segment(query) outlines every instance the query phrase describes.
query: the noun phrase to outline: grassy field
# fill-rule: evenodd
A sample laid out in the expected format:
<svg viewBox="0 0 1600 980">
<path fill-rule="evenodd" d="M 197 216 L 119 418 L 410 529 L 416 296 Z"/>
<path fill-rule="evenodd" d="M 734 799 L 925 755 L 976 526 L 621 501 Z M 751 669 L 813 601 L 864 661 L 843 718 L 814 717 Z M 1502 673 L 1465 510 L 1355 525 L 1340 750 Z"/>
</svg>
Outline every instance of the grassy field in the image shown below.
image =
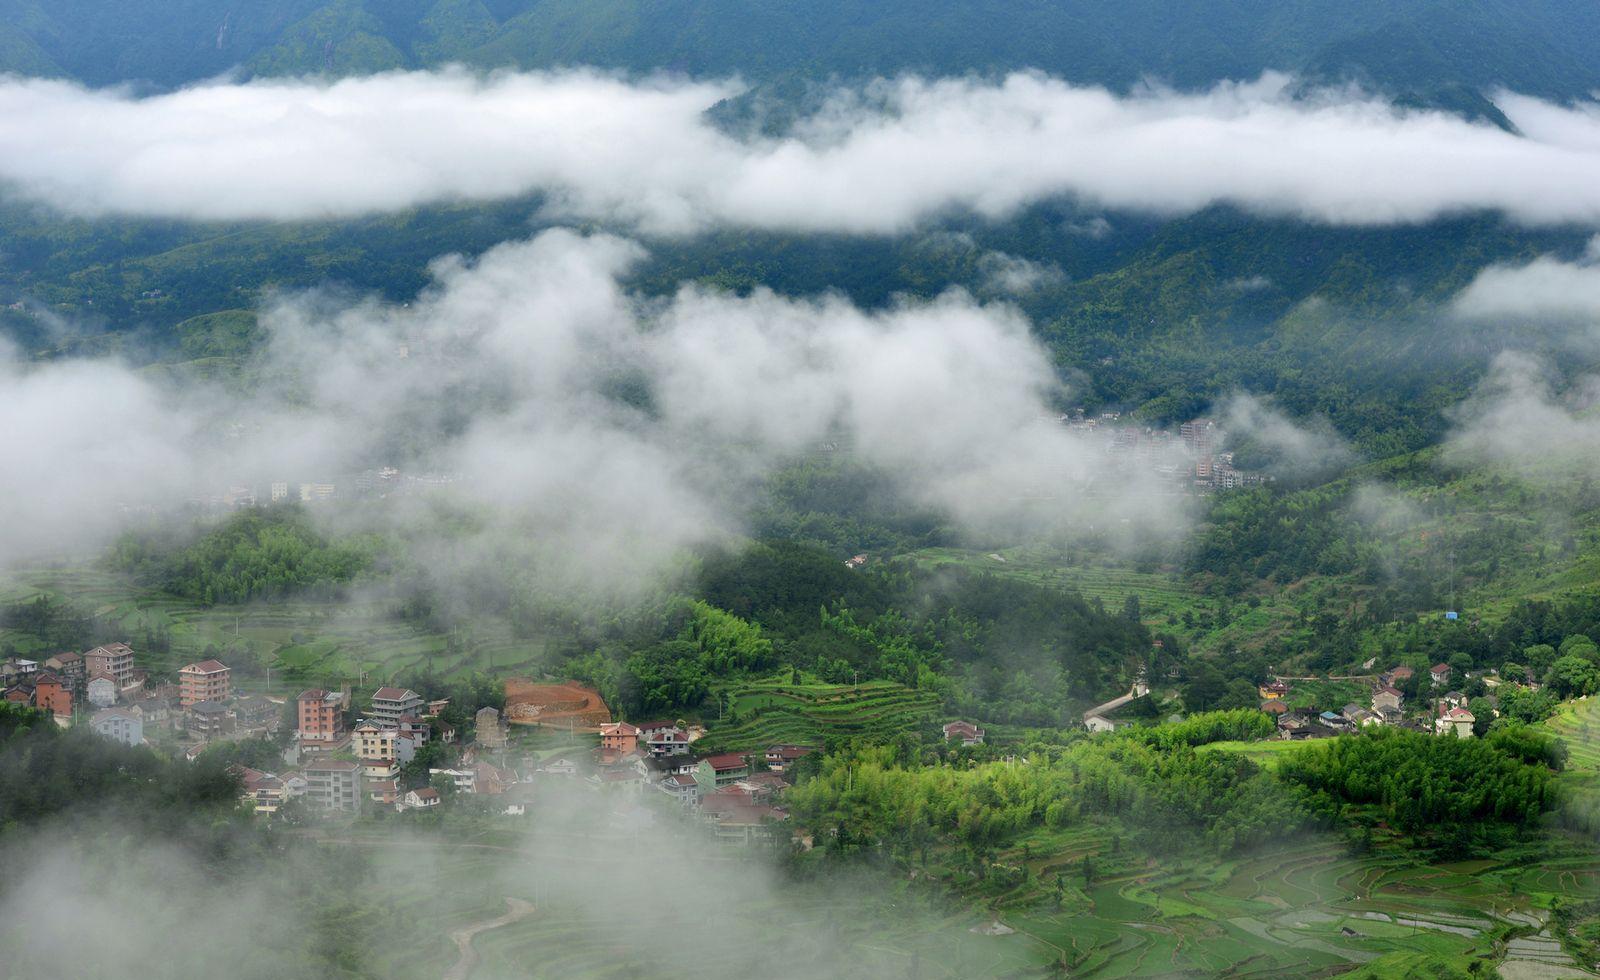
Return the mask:
<svg viewBox="0 0 1600 980">
<path fill-rule="evenodd" d="M 1224 752 L 1243 756 L 1266 768 L 1274 767 L 1284 755 L 1312 743 L 1270 739 L 1272 740 L 1246 742 L 1232 741 L 1214 742 L 1198 747 L 1198 752 Z"/>
<path fill-rule="evenodd" d="M 209 646 L 223 653 L 245 688 L 266 687 L 269 669 L 272 688 L 278 692 L 312 683 L 329 684 L 387 679 L 404 670 L 431 665 L 442 675 L 489 671 L 535 671 L 542 651 L 536 643 L 516 640 L 500 626 L 440 633 L 426 631 L 391 616 L 385 604 L 357 599 L 339 603 L 302 601 L 207 607 L 130 584 L 118 576 L 91 567 L 75 566 L 17 572 L 0 584 L 0 602 L 14 602 L 45 593 L 59 597 L 92 614 L 138 648 L 140 662 L 164 671 L 198 659 Z M 159 656 L 140 643 L 145 636 L 161 632 L 170 639 L 170 652 Z M 23 653 L 31 652 L 29 638 L 0 635 L 0 642 L 13 642 Z"/>
<path fill-rule="evenodd" d="M 858 685 L 792 684 L 786 674 L 770 680 L 732 685 L 724 689 L 730 701 L 726 718 L 708 720 L 708 733 L 697 747 L 720 750 L 746 750 L 778 743 L 821 745 L 824 739 L 866 735 L 884 741 L 897 734 L 919 729 L 935 718 L 942 699 L 933 692 L 915 690 L 888 681 L 867 681 Z"/>
<path fill-rule="evenodd" d="M 1040 547 L 1021 547 L 992 552 L 927 547 L 908 556 L 929 567 L 956 566 L 1039 585 L 1078 592 L 1090 601 L 1098 599 L 1107 610 L 1119 610 L 1130 596 L 1138 596 L 1142 623 L 1152 629 L 1185 637 L 1199 652 L 1250 649 L 1301 628 L 1302 612 L 1321 607 L 1335 590 L 1327 581 L 1310 582 L 1246 600 L 1225 600 L 1204 595 L 1174 570 L 1140 571 L 1107 557 L 1090 560 Z"/>
</svg>

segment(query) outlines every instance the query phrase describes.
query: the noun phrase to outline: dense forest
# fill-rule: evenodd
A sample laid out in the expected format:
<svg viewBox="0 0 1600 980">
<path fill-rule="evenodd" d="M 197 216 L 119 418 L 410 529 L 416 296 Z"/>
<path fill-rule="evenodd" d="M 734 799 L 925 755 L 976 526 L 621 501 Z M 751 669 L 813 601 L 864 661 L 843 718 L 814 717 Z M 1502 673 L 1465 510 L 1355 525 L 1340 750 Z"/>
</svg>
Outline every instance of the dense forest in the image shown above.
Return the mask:
<svg viewBox="0 0 1600 980">
<path fill-rule="evenodd" d="M 643 3 L 633 0 L 578 4 L 562 0 L 390 0 L 265 0 L 245 8 L 220 8 L 203 0 L 168 3 L 11 3 L 0 8 L 0 70 L 69 75 L 97 84 L 137 78 L 168 85 L 210 77 L 241 65 L 254 74 L 352 73 L 460 62 L 476 66 L 541 68 L 577 64 L 636 70 L 669 69 L 697 74 L 740 74 L 760 80 L 788 80 L 802 74 L 851 75 L 1035 68 L 1083 80 L 1128 85 L 1150 74 L 1185 86 L 1285 69 L 1334 80 L 1353 76 L 1468 105 L 1472 88 L 1500 83 L 1539 93 L 1579 94 L 1600 83 L 1600 66 L 1581 39 L 1600 32 L 1593 12 L 1578 5 L 1505 0 L 1457 10 L 1423 2 L 1302 3 L 1285 6 L 1202 3 L 1177 9 L 1147 1 L 1109 8 L 1082 0 L 1047 5 L 862 3 L 839 0 L 805 3 Z M 1516 56 L 1522 48 L 1538 49 L 1537 59 Z"/>
<path fill-rule="evenodd" d="M 0 700 L 0 838 L 7 836 L 7 831 L 37 825 L 57 817 L 76 814 L 91 800 L 98 812 L 154 829 L 175 816 L 204 820 L 234 812 L 238 797 L 238 780 L 218 761 L 195 765 L 164 759 L 146 747 L 130 747 L 101 737 L 85 728 L 61 730 L 48 713 Z"/>
<path fill-rule="evenodd" d="M 1479 841 L 1497 841 L 1537 823 L 1560 803 L 1553 776 L 1566 759 L 1560 740 L 1512 724 L 1481 740 L 1443 739 L 1402 730 L 1343 737 L 1297 749 L 1273 773 L 1232 752 L 1195 751 L 1212 742 L 1266 737 L 1273 723 L 1256 710 L 1196 714 L 1180 724 L 1129 730 L 1112 736 L 1027 746 L 1024 762 L 975 760 L 967 749 L 951 755 L 905 743 L 882 746 L 846 746 L 801 768 L 805 777 L 789 797 L 799 820 L 825 834 L 830 851 L 866 853 L 910 861 L 936 846 L 961 849 L 975 866 L 989 853 L 1041 828 L 1059 831 L 1085 822 L 1106 824 L 1130 837 L 1140 853 L 1173 854 L 1201 848 L 1224 854 L 1287 840 L 1310 830 L 1380 819 L 1420 842 L 1465 854 Z"/>
<path fill-rule="evenodd" d="M 138 581 L 205 604 L 279 600 L 296 593 L 328 598 L 338 595 L 338 587 L 369 571 L 384 553 L 385 541 L 370 535 L 345 536 L 335 543 L 313 527 L 307 514 L 296 505 L 283 505 L 239 514 L 214 527 L 191 529 L 193 540 L 185 541 L 179 532 L 126 533 L 116 543 L 108 560 L 112 567 L 132 575 Z"/>
</svg>

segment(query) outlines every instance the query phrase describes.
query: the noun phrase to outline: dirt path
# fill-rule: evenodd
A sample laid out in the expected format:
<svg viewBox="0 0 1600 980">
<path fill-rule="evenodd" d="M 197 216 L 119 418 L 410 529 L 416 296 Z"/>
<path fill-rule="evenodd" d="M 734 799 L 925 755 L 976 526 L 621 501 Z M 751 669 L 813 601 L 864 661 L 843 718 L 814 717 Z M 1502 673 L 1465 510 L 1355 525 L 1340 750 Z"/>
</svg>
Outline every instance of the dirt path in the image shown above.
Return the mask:
<svg viewBox="0 0 1600 980">
<path fill-rule="evenodd" d="M 533 913 L 536 907 L 521 899 L 507 897 L 506 901 L 509 911 L 505 914 L 493 919 L 479 922 L 451 931 L 449 936 L 458 949 L 458 960 L 444 975 L 444 980 L 466 980 L 478 962 L 479 957 L 473 946 L 473 939 L 477 934 L 513 923 Z"/>
</svg>

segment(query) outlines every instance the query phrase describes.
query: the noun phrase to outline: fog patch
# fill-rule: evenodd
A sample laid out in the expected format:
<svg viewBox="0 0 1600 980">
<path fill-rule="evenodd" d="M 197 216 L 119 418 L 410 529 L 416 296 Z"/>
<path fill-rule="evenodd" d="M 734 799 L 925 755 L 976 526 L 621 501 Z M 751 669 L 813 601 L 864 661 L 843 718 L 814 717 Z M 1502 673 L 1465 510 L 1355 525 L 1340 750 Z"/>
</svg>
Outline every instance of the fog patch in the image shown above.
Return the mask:
<svg viewBox="0 0 1600 980">
<path fill-rule="evenodd" d="M 1218 412 L 1231 445 L 1261 453 L 1268 460 L 1267 471 L 1281 478 L 1309 479 L 1328 474 L 1353 459 L 1352 449 L 1324 418 L 1295 420 L 1262 399 L 1245 392 L 1237 392 L 1222 400 Z"/>
<path fill-rule="evenodd" d="M 663 78 L 628 79 L 590 70 L 479 75 L 448 69 L 328 80 L 215 81 L 143 98 L 124 88 L 96 90 L 57 80 L 11 78 L 0 82 L 0 178 L 15 194 L 80 215 L 120 214 L 200 220 L 312 220 L 407 209 L 431 203 L 543 195 L 547 218 L 606 222 L 622 230 L 671 236 L 727 226 L 795 232 L 897 234 L 951 210 L 999 219 L 1042 200 L 1069 196 L 1086 206 L 1178 216 L 1222 203 L 1260 214 L 1360 226 L 1426 221 L 1465 212 L 1495 211 L 1532 226 L 1600 222 L 1600 114 L 1591 102 L 1562 106 L 1502 91 L 1495 98 L 1517 133 L 1435 110 L 1409 109 L 1352 88 L 1308 90 L 1281 73 L 1189 93 L 1148 85 L 1125 95 L 1025 72 L 990 80 L 902 77 L 839 90 L 779 132 L 735 135 L 720 129 L 708 111 L 744 91 L 736 81 Z M 1082 224 L 1080 233 L 1099 238 L 1107 225 L 1097 218 Z"/>
<path fill-rule="evenodd" d="M 985 292 L 1001 295 L 1022 297 L 1039 290 L 1064 284 L 1068 279 L 1062 269 L 1054 263 L 1043 263 L 997 251 L 986 252 L 977 265 L 983 277 L 982 287 Z"/>
<path fill-rule="evenodd" d="M 628 239 L 555 230 L 492 249 L 474 261 L 448 256 L 432 264 L 433 284 L 409 304 L 312 292 L 276 297 L 260 315 L 265 343 L 240 374 L 253 382 L 243 390 L 202 382 L 167 387 L 116 361 L 5 362 L 11 396 L 0 408 L 0 451 L 25 462 L 2 475 L 5 515 L 25 533 L 8 537 L 2 562 L 43 547 L 93 547 L 131 510 L 171 510 L 242 485 L 265 501 L 268 487 L 334 481 L 382 467 L 438 476 L 432 494 L 460 512 L 436 545 L 446 558 L 475 536 L 497 550 L 522 541 L 537 570 L 579 589 L 646 587 L 679 562 L 684 551 L 740 534 L 767 477 L 819 451 L 841 452 L 888 475 L 893 491 L 975 532 L 1035 533 L 1102 521 L 1136 521 L 1145 532 L 1178 533 L 1188 514 L 1137 460 L 1112 460 L 1103 444 L 1054 420 L 1067 393 L 1020 311 L 957 290 L 868 312 L 833 294 L 797 300 L 760 290 L 741 296 L 689 284 L 665 299 L 646 299 L 623 285 L 644 250 Z M 369 511 L 412 536 L 425 534 L 427 505 L 399 501 Z"/>
<path fill-rule="evenodd" d="M 1588 244 L 1584 256 L 1575 262 L 1544 255 L 1523 264 L 1496 263 L 1484 269 L 1451 301 L 1451 309 L 1456 315 L 1471 319 L 1542 319 L 1600 325 L 1600 236 L 1595 236 Z"/>
<path fill-rule="evenodd" d="M 1524 352 L 1509 351 L 1498 355 L 1475 392 L 1451 413 L 1455 427 L 1444 447 L 1447 460 L 1466 465 L 1488 464 L 1535 469 L 1574 468 L 1590 474 L 1600 473 L 1600 418 L 1595 411 L 1600 402 L 1600 376 L 1586 375 L 1558 388 L 1559 377 L 1549 364 Z"/>
</svg>

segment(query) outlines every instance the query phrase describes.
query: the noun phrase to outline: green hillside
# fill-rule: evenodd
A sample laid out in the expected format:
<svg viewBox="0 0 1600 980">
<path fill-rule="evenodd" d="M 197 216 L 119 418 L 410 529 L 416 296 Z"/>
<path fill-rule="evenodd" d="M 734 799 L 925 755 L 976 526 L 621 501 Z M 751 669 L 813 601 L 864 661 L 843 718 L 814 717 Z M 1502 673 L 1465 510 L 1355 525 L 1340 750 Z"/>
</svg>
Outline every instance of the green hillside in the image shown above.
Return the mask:
<svg viewBox="0 0 1600 980">
<path fill-rule="evenodd" d="M 1153 75 L 1187 87 L 1279 69 L 1327 79 L 1362 78 L 1425 102 L 1471 102 L 1474 91 L 1500 84 L 1543 94 L 1578 95 L 1600 84 L 1600 59 L 1588 39 L 1600 35 L 1600 15 L 1591 4 L 1503 0 L 1466 6 L 1427 0 L 1377 0 L 1170 4 L 1149 0 L 1109 5 L 1088 0 L 1061 0 L 1046 4 L 991 0 L 976 3 L 838 0 L 791 3 L 770 0 L 266 0 L 228 7 L 206 0 L 6 0 L 0 7 L 0 68 L 36 74 L 62 74 L 96 84 L 144 78 L 165 86 L 208 77 L 240 65 L 258 74 L 353 73 L 456 61 L 479 66 L 537 68 L 581 64 L 640 71 L 664 70 L 768 80 L 922 72 L 945 74 L 1035 68 L 1075 80 L 1124 86 Z"/>
</svg>

